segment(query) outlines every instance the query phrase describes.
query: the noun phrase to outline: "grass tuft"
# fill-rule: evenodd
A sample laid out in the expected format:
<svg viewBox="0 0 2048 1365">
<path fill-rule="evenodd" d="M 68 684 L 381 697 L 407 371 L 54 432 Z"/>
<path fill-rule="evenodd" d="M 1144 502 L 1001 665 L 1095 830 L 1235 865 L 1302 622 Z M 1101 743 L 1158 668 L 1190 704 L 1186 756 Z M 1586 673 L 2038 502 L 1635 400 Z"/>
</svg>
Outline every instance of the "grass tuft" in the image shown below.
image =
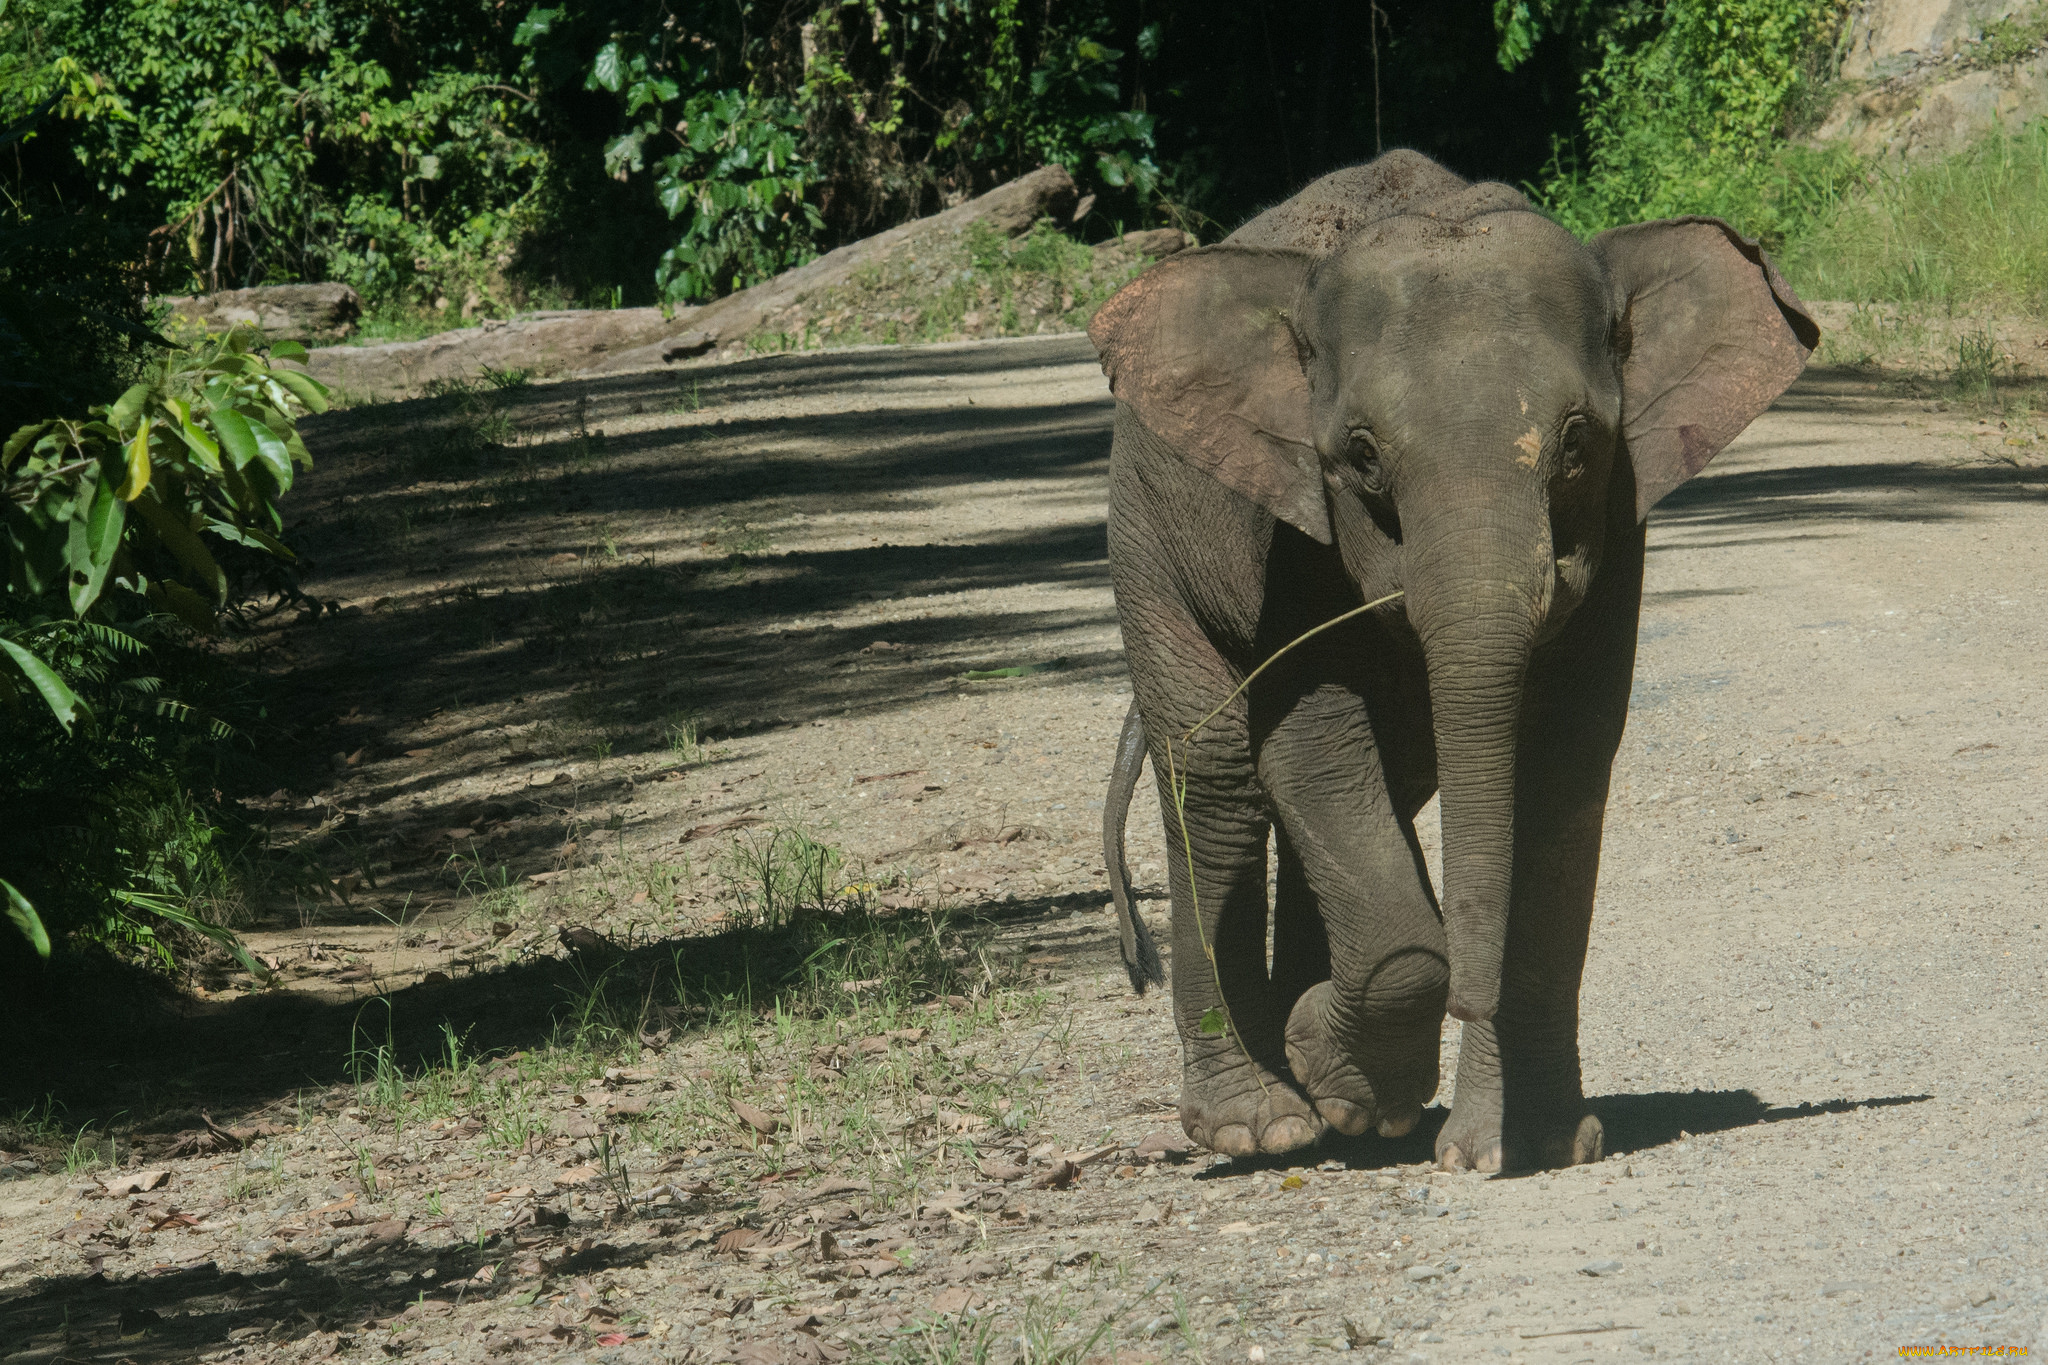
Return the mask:
<svg viewBox="0 0 2048 1365">
<path fill-rule="evenodd" d="M 2014 131 L 1997 130 L 1954 156 L 1873 171 L 1864 188 L 1785 250 L 1786 272 L 1805 298 L 1926 304 L 1949 308 L 1993 303 L 2048 314 L 2048 237 L 2038 226 L 2048 219 L 2048 120 Z"/>
</svg>

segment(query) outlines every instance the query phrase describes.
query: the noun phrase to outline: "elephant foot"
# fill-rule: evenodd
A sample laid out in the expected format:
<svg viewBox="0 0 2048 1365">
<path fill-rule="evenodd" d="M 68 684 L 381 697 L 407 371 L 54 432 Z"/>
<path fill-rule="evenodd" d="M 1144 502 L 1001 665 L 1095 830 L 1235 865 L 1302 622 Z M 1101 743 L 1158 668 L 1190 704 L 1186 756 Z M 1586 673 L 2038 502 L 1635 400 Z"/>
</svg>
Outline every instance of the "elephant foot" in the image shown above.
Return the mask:
<svg viewBox="0 0 2048 1365">
<path fill-rule="evenodd" d="M 1597 1117 L 1584 1111 L 1582 1100 L 1559 1106 L 1537 1119 L 1517 1121 L 1505 1138 L 1498 1103 L 1468 1105 L 1460 1098 L 1436 1140 L 1435 1155 L 1442 1170 L 1491 1172 L 1545 1169 L 1598 1162 L 1604 1157 L 1604 1130 Z"/>
<path fill-rule="evenodd" d="M 1185 1066 L 1180 1112 L 1183 1129 L 1193 1141 L 1220 1154 L 1233 1157 L 1290 1152 L 1311 1145 L 1321 1136 L 1327 1124 L 1291 1082 L 1238 1054 L 1191 1061 Z"/>
<path fill-rule="evenodd" d="M 1326 980 L 1304 992 L 1293 1008 L 1285 1035 L 1288 1064 L 1319 1115 L 1337 1132 L 1354 1136 L 1375 1128 L 1384 1137 L 1404 1136 L 1418 1124 L 1422 1107 L 1438 1086 L 1438 1016 L 1385 1022 L 1368 1030 L 1368 1037 L 1341 1040 L 1330 1023 L 1334 986 Z"/>
</svg>

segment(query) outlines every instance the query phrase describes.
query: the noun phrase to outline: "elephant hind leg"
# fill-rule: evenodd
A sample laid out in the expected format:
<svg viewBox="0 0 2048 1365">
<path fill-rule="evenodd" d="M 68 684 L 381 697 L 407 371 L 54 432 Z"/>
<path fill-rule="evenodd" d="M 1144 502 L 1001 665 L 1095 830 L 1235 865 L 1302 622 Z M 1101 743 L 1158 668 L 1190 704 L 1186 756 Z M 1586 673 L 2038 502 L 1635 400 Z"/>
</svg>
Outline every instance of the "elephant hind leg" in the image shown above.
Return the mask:
<svg viewBox="0 0 2048 1365">
<path fill-rule="evenodd" d="M 1166 821 L 1173 903 L 1173 1009 L 1183 1048 L 1182 1124 L 1191 1139 L 1222 1154 L 1235 1156 L 1293 1151 L 1319 1139 L 1326 1125 L 1286 1073 L 1284 1031 L 1288 1007 L 1268 974 L 1266 958 L 1268 818 L 1253 789 L 1210 766 L 1213 755 L 1195 751 L 1192 772 L 1154 756 Z M 1178 810 L 1170 783 L 1177 775 L 1188 783 Z"/>
</svg>

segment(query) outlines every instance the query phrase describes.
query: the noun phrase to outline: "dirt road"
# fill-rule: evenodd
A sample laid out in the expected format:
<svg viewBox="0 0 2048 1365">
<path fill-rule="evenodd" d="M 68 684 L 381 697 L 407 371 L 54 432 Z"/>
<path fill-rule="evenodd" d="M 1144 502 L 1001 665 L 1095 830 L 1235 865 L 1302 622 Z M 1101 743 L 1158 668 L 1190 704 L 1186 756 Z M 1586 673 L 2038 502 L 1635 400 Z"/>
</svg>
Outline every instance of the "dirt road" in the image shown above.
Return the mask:
<svg viewBox="0 0 2048 1365">
<path fill-rule="evenodd" d="M 979 1331 L 995 1357 L 1298 1361 L 1345 1349 L 1378 1361 L 1855 1360 L 1933 1344 L 2048 1347 L 2048 1157 L 2043 1150 L 2044 921 L 2048 484 L 2037 436 L 1848 372 L 1815 371 L 1654 518 L 1636 697 L 1616 776 L 1581 1026 L 1587 1086 L 1613 1154 L 1598 1166 L 1516 1179 L 1434 1173 L 1424 1164 L 1440 1107 L 1413 1139 L 1332 1144 L 1293 1163 L 1158 1159 L 1179 1069 L 1164 1000 L 1132 998 L 1117 965 L 1096 836 L 1107 756 L 1126 702 L 1101 526 L 1110 406 L 1084 339 L 777 358 L 356 410 L 311 426 L 320 468 L 297 493 L 324 613 L 265 626 L 264 660 L 309 701 L 297 735 L 307 762 L 270 801 L 280 835 L 319 852 L 332 895 L 253 937 L 289 984 L 254 995 L 226 980 L 213 1018 L 284 1030 L 285 1052 L 192 1072 L 186 1093 L 233 1089 L 243 1115 L 340 1078 L 357 997 L 386 989 L 400 1018 L 469 1027 L 473 1049 L 539 1048 L 534 1002 L 507 999 L 562 924 L 593 926 L 627 946 L 698 932 L 732 906 L 735 844 L 782 827 L 844 851 L 843 875 L 893 904 L 984 909 L 1016 967 L 1001 998 L 876 1023 L 871 1056 L 954 1058 L 1003 1092 L 976 1118 L 922 1078 L 886 1107 L 902 1150 L 776 1135 L 773 1160 L 732 1136 L 728 1094 L 801 1116 L 819 1040 L 793 1020 L 677 1037 L 608 1084 L 678 1115 L 619 1149 L 638 1182 L 699 1181 L 653 1219 L 605 1222 L 572 1117 L 586 1077 L 534 1091 L 560 1137 L 507 1153 L 458 1096 L 441 1130 L 391 1129 L 360 1091 L 334 1090 L 240 1154 L 158 1161 L 173 1177 L 131 1216 L 203 1208 L 202 1225 L 126 1242 L 76 1174 L 0 1184 L 0 1307 L 10 1359 L 306 1358 L 344 1347 L 447 1359 L 584 1350 L 590 1360 L 967 1360 Z M 1141 792 L 1131 847 L 1150 913 L 1164 921 L 1157 803 Z M 382 1232 L 326 1231 L 341 1200 L 375 1207 Z M 164 1322 L 123 1342 L 111 1316 L 146 1301 Z M 361 1154 L 398 1174 L 364 1181 Z"/>
</svg>

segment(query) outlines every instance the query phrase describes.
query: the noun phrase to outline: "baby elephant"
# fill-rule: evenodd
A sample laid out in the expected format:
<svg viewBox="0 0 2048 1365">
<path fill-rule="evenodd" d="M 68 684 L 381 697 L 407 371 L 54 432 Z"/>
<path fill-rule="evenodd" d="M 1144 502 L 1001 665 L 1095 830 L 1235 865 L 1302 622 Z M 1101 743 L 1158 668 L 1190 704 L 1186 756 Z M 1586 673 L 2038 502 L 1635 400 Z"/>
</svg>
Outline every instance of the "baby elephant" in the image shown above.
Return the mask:
<svg viewBox="0 0 2048 1365">
<path fill-rule="evenodd" d="M 1435 1144 L 1443 1166 L 1497 1170 L 1597 1161 L 1604 1135 L 1583 1101 L 1577 1014 L 1612 760 L 1624 727 L 1637 631 L 1647 512 L 1743 430 L 1799 375 L 1819 330 L 1760 248 L 1714 218 L 1684 218 L 1619 228 L 1583 244 L 1503 184 L 1466 182 L 1414 152 L 1399 152 L 1322 178 L 1212 247 L 1169 257 L 1111 299 L 1090 328 L 1116 399 L 1108 525 L 1115 594 L 1136 697 L 1106 808 L 1106 850 L 1134 986 L 1161 980 L 1158 952 L 1130 906 L 1122 868 L 1122 815 L 1147 752 L 1160 784 L 1170 865 L 1175 1018 L 1185 1054 L 1181 1120 L 1194 1140 L 1228 1155 L 1300 1149 L 1328 1130 L 1406 1134 L 1437 1087 L 1442 1014 L 1465 1020 L 1454 1106 Z M 1416 840 L 1414 815 L 1440 789 L 1445 893 L 1439 908 Z M 1289 650 L 1239 691 L 1254 670 L 1313 626 L 1392 597 Z M 1268 957 L 1268 832 L 1279 863 Z"/>
</svg>

